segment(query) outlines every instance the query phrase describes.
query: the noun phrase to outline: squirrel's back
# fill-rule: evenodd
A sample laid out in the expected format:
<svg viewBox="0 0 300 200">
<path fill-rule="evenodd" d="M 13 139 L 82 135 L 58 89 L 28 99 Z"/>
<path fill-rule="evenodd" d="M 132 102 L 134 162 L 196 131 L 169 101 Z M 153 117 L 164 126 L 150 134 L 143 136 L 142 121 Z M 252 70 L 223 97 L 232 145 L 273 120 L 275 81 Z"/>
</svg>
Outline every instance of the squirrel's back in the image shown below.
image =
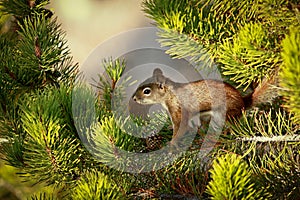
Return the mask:
<svg viewBox="0 0 300 200">
<path fill-rule="evenodd" d="M 164 76 L 160 69 L 154 69 L 153 76 L 140 85 L 133 96 L 133 100 L 140 104 L 160 104 L 171 112 L 175 112 L 183 109 L 190 113 L 203 112 L 213 110 L 225 111 L 227 119 L 230 117 L 240 116 L 243 110 L 271 100 L 277 95 L 276 91 L 270 86 L 276 82 L 275 78 L 263 81 L 261 85 L 255 89 L 253 93 L 244 97 L 241 94 L 237 89 L 230 85 L 221 81 L 215 80 L 203 80 L 187 83 L 181 83 L 175 82 Z"/>
<path fill-rule="evenodd" d="M 227 118 L 233 116 L 239 116 L 244 108 L 245 107 L 243 99 L 239 91 L 230 85 L 221 81 L 213 80 L 203 80 L 187 83 L 179 83 L 175 82 L 170 79 L 165 77 L 160 69 L 154 69 L 153 76 L 140 85 L 134 94 L 133 99 L 140 104 L 160 104 L 162 105 L 171 112 L 176 110 L 183 109 L 190 113 L 203 112 L 213 110 L 225 111 Z"/>
<path fill-rule="evenodd" d="M 193 113 L 199 112 L 203 112 L 211 110 L 224 110 L 227 117 L 238 116 L 240 115 L 242 110 L 245 107 L 243 99 L 239 91 L 230 85 L 226 83 L 220 81 L 214 80 L 201 80 L 196 82 L 177 84 L 175 88 L 172 83 L 169 87 L 169 91 L 178 97 L 183 107 L 187 110 Z"/>
</svg>

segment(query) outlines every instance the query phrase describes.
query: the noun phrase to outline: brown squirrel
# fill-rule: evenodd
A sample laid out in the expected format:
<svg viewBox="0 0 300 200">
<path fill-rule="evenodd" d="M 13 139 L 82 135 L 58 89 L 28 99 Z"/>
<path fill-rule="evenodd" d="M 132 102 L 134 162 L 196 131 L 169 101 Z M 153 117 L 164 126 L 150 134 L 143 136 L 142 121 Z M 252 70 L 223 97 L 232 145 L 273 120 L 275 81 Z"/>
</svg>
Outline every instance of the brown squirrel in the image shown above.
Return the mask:
<svg viewBox="0 0 300 200">
<path fill-rule="evenodd" d="M 255 89 L 253 93 L 244 97 L 241 94 L 237 89 L 230 85 L 221 81 L 215 80 L 203 80 L 187 83 L 181 83 L 175 82 L 164 76 L 162 71 L 157 68 L 153 71 L 153 75 L 141 84 L 140 85 L 132 96 L 133 101 L 143 105 L 154 104 L 160 104 L 169 111 L 173 126 L 173 136 L 174 142 L 186 133 L 189 121 L 195 113 L 200 113 L 200 116 L 213 115 L 217 112 L 223 113 L 224 118 L 227 120 L 234 117 L 238 117 L 242 114 L 242 110 L 249 108 L 258 104 L 263 103 L 264 98 L 261 98 L 262 92 L 268 84 L 262 84 L 262 86 Z"/>
</svg>

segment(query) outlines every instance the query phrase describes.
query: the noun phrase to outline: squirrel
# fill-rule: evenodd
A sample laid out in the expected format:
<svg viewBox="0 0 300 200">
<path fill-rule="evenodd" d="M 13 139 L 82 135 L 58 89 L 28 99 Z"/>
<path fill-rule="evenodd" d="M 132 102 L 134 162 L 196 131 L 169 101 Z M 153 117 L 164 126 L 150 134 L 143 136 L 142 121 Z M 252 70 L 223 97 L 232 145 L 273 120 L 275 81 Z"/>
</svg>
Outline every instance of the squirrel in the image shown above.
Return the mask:
<svg viewBox="0 0 300 200">
<path fill-rule="evenodd" d="M 190 120 L 195 113 L 200 113 L 200 120 L 201 116 L 213 115 L 217 112 L 223 112 L 226 121 L 231 118 L 240 117 L 243 110 L 253 107 L 264 102 L 266 100 L 262 97 L 263 91 L 261 90 L 266 90 L 269 84 L 270 83 L 264 83 L 259 87 L 255 88 L 254 92 L 251 94 L 243 97 L 239 91 L 229 84 L 218 80 L 200 80 L 188 83 L 181 83 L 175 82 L 164 76 L 162 70 L 157 67 L 153 72 L 152 76 L 140 84 L 132 96 L 132 100 L 139 104 L 145 105 L 154 104 L 161 104 L 169 113 L 173 127 L 173 134 L 172 139 L 173 143 L 183 136 L 187 130 L 189 120 Z"/>
</svg>

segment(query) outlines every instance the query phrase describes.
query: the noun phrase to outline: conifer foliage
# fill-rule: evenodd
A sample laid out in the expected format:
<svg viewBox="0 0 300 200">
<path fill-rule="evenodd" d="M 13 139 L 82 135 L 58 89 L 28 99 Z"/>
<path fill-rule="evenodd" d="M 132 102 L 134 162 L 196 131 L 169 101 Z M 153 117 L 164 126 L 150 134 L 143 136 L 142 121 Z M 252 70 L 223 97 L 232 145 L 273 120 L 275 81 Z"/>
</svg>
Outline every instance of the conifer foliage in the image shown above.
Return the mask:
<svg viewBox="0 0 300 200">
<path fill-rule="evenodd" d="M 300 2 L 295 0 L 144 0 L 142 5 L 144 13 L 153 20 L 158 28 L 161 45 L 168 47 L 167 53 L 172 57 L 189 59 L 194 63 L 209 69 L 215 62 L 225 81 L 235 85 L 241 92 L 247 93 L 265 81 L 274 79 L 272 91 L 266 91 L 269 95 L 278 94 L 266 104 L 246 111 L 240 119 L 233 120 L 224 127 L 223 133 L 214 149 L 205 158 L 198 155 L 204 134 L 201 129 L 190 148 L 172 163 L 163 168 L 141 173 L 131 173 L 122 171 L 124 167 L 135 167 L 142 171 L 146 166 L 134 164 L 133 160 L 122 161 L 123 165 L 117 165 L 110 169 L 105 163 L 122 159 L 116 147 L 129 152 L 147 152 L 152 151 L 145 140 L 126 133 L 138 129 L 127 124 L 127 119 L 119 119 L 112 111 L 112 94 L 121 90 L 118 83 L 126 67 L 126 61 L 109 59 L 104 62 L 106 75 L 99 75 L 97 98 L 87 98 L 95 93 L 79 84 L 78 65 L 73 63 L 64 33 L 52 12 L 45 7 L 49 0 L 1 0 L 0 5 L 0 140 L 1 162 L 16 168 L 23 179 L 39 184 L 54 186 L 55 193 L 40 192 L 25 195 L 29 199 L 187 199 L 300 199 L 300 101 Z M 79 100 L 92 102 L 96 111 L 96 122 L 91 121 L 91 109 L 79 114 L 82 127 L 89 123 L 95 123 L 96 135 L 87 129 L 86 141 L 92 140 L 94 144 L 98 144 L 102 147 L 95 149 L 96 156 L 89 152 L 76 127 L 72 107 L 72 95 L 78 95 Z M 168 128 L 170 124 L 166 124 L 158 134 L 158 138 L 162 138 L 159 147 L 166 145 L 173 132 Z M 128 115 L 140 125 L 148 122 Z M 124 121 L 125 130 L 119 127 L 118 119 Z"/>
</svg>

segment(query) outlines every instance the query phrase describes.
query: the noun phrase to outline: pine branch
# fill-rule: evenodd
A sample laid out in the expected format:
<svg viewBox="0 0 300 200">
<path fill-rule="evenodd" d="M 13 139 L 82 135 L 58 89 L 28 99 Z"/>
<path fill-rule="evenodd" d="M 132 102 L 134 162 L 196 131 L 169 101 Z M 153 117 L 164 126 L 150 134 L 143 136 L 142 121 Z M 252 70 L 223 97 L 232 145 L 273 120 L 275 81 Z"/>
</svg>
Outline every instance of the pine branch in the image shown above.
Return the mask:
<svg viewBox="0 0 300 200">
<path fill-rule="evenodd" d="M 45 9 L 44 7 L 49 4 L 49 0 L 13 0 L 15 1 L 8 0 L 4 0 L 0 2 L 1 11 L 8 14 L 12 14 L 14 16 L 18 19 L 21 19 L 26 17 L 32 14 L 33 13 L 42 13 L 42 12 L 46 13 L 50 13 L 50 11 Z"/>
<path fill-rule="evenodd" d="M 212 168 L 210 171 L 212 180 L 210 181 L 208 186 L 207 191 L 212 197 L 212 199 L 239 199 L 243 200 L 250 199 L 265 199 L 271 196 L 266 192 L 265 188 L 259 188 L 259 184 L 257 184 L 249 167 L 242 159 L 234 154 L 227 154 L 217 158 L 213 163 Z"/>
<path fill-rule="evenodd" d="M 1 1 L 1 10 L 13 16 L 18 25 L 16 29 L 1 35 L 0 40 L 0 45 L 4 50 L 0 53 L 1 59 L 0 69 L 1 79 L 0 83 L 1 93 L 1 105 L 0 126 L 2 127 L 1 134 L 8 142 L 1 144 L 1 150 L 5 160 L 11 165 L 25 170 L 22 173 L 26 176 L 36 177 L 37 182 L 45 181 L 49 183 L 57 183 L 57 180 L 61 180 L 62 184 L 69 181 L 73 181 L 79 173 L 80 170 L 74 166 L 79 163 L 79 159 L 74 161 L 74 153 L 82 152 L 81 148 L 80 150 L 77 137 L 70 137 L 70 131 L 75 130 L 72 126 L 72 121 L 69 115 L 71 114 L 71 108 L 67 109 L 69 113 L 65 115 L 57 113 L 54 114 L 69 117 L 66 121 L 52 121 L 48 119 L 41 119 L 40 115 L 46 116 L 50 113 L 44 113 L 42 108 L 38 113 L 30 108 L 36 108 L 42 105 L 47 106 L 51 109 L 58 109 L 62 105 L 49 103 L 47 98 L 43 99 L 52 88 L 47 88 L 47 85 L 56 85 L 60 84 L 61 89 L 65 89 L 62 83 L 69 84 L 73 83 L 76 76 L 77 65 L 73 65 L 64 37 L 64 33 L 60 28 L 55 19 L 51 19 L 51 13 L 47 12 L 43 7 L 47 1 Z M 69 99 L 65 98 L 70 91 L 65 90 L 60 92 L 56 91 L 53 95 L 64 102 L 61 104 L 69 104 L 61 107 L 65 108 L 71 105 Z M 43 88 L 47 91 L 39 96 L 38 93 L 43 91 L 33 92 L 37 88 Z M 62 130 L 67 134 L 63 136 L 56 133 Z M 32 107 L 26 107 L 28 102 L 34 102 Z M 30 98 L 40 98 L 46 102 L 43 102 Z M 63 92 L 64 99 L 60 98 Z M 56 108 L 49 105 L 56 105 Z M 67 126 L 62 128 L 62 124 Z M 54 171 L 58 173 L 53 175 Z M 70 168 L 64 167 L 69 165 Z M 68 151 L 63 147 L 67 147 Z M 61 156 L 65 153 L 65 157 Z"/>
<path fill-rule="evenodd" d="M 299 187 L 298 181 L 299 169 L 299 152 L 300 140 L 299 136 L 300 132 L 299 125 L 295 124 L 292 119 L 292 115 L 280 110 L 260 114 L 255 112 L 248 116 L 244 115 L 242 119 L 234 124 L 231 128 L 234 141 L 234 145 L 228 140 L 226 145 L 229 150 L 242 155 L 246 159 L 247 159 L 253 172 L 259 177 L 259 182 L 267 189 L 275 200 L 279 197 L 276 191 L 283 191 L 279 194 L 284 194 L 285 197 L 296 195 Z M 290 182 L 296 183 L 297 187 L 291 187 Z M 285 182 L 286 188 L 282 186 Z M 276 178 L 274 174 L 279 174 Z"/>
<path fill-rule="evenodd" d="M 31 89 L 37 86 L 42 87 L 48 84 L 57 85 L 61 82 L 70 83 L 75 80 L 78 66 L 73 64 L 71 55 L 64 38 L 64 33 L 55 19 L 52 19 L 45 15 L 36 13 L 18 21 L 19 25 L 18 35 L 13 37 L 19 37 L 18 41 L 9 34 L 2 35 L 1 38 L 0 44 L 5 50 L 0 55 L 4 62 L 1 63 L 0 70 L 3 71 L 3 75 L 6 80 L 10 81 L 10 84 L 14 85 L 15 89 L 21 88 L 23 91 L 26 87 Z"/>
<path fill-rule="evenodd" d="M 21 145 L 22 148 L 15 151 L 13 151 L 13 146 L 10 148 L 4 148 L 7 158 L 12 158 L 20 153 L 22 154 L 23 170 L 24 176 L 34 177 L 37 183 L 45 181 L 51 184 L 55 183 L 59 185 L 74 181 L 81 171 L 79 165 L 81 161 L 79 156 L 83 153 L 76 135 L 71 133 L 69 127 L 66 126 L 66 122 L 63 113 L 62 115 L 61 105 L 71 105 L 61 99 L 61 96 L 69 95 L 60 91 L 58 91 L 52 88 L 50 88 L 42 92 L 25 96 L 20 107 L 20 116 L 22 124 L 22 128 L 25 135 L 22 141 L 15 140 L 11 142 L 15 145 Z M 17 159 L 10 159 L 10 164 L 14 166 Z"/>
<path fill-rule="evenodd" d="M 29 198 L 27 199 L 34 200 L 54 200 L 56 199 L 53 194 L 41 193 L 39 194 L 35 194 L 33 195 Z"/>
<path fill-rule="evenodd" d="M 112 60 L 112 58 L 105 60 L 103 60 L 103 66 L 105 70 L 105 74 L 100 75 L 99 77 L 99 81 L 95 80 L 98 83 L 94 85 L 97 88 L 98 92 L 98 97 L 100 101 L 99 103 L 103 106 L 105 105 L 106 106 L 108 110 L 112 110 L 112 105 L 114 93 L 116 93 L 116 89 L 118 81 L 120 80 L 126 66 L 125 61 L 120 59 Z"/>
<path fill-rule="evenodd" d="M 280 42 L 283 38 L 284 40 L 284 35 L 287 33 L 290 26 L 299 26 L 300 21 L 299 16 L 300 18 L 300 10 L 299 1 L 295 0 L 260 0 L 259 3 L 259 8 L 257 11 L 257 15 L 260 20 L 265 27 L 269 29 L 269 32 L 273 34 L 273 37 L 277 38 Z"/>
<path fill-rule="evenodd" d="M 281 64 L 281 59 L 279 53 L 279 47 L 277 39 L 271 38 L 268 32 L 264 29 L 262 24 L 258 24 L 249 23 L 240 29 L 236 36 L 229 40 L 224 41 L 220 46 L 218 54 L 218 62 L 223 64 L 222 67 L 224 75 L 231 77 L 230 79 L 239 84 L 238 86 L 244 86 L 244 91 L 254 82 L 261 82 L 265 78 L 269 78 L 276 70 Z"/>
<path fill-rule="evenodd" d="M 299 178 L 300 174 L 299 161 L 299 151 L 288 153 L 294 155 L 294 157 L 290 157 L 284 161 L 273 162 L 273 158 L 266 160 L 272 164 L 267 165 L 267 169 L 263 168 L 259 174 L 261 181 L 262 185 L 266 185 L 267 189 L 272 195 L 272 199 L 300 199 L 300 182 Z M 286 154 L 286 152 L 282 152 L 282 154 Z"/>
<path fill-rule="evenodd" d="M 68 58 L 70 53 L 65 41 L 64 36 L 64 32 L 60 29 L 60 25 L 57 24 L 56 20 L 48 20 L 44 15 L 38 16 L 30 18 L 26 18 L 24 21 L 24 25 L 19 26 L 21 29 L 19 33 L 22 39 L 18 45 L 18 62 L 23 64 L 20 71 L 23 73 L 27 71 L 33 74 L 31 77 L 22 77 L 19 71 L 18 75 L 23 81 L 24 85 L 30 85 L 39 83 L 39 85 L 43 85 L 46 83 L 58 83 L 57 79 L 61 77 L 64 78 L 63 76 L 69 74 L 63 74 L 59 71 L 59 67 L 62 61 Z M 71 73 L 75 73 L 72 70 Z"/>
<path fill-rule="evenodd" d="M 300 123 L 300 101 L 299 99 L 300 93 L 300 41 L 299 26 L 290 27 L 290 34 L 283 40 L 282 44 L 283 48 L 282 55 L 283 60 L 282 69 L 280 75 L 281 80 L 280 84 L 285 90 L 282 91 L 282 94 L 286 97 L 286 101 L 285 105 L 289 110 L 295 114 L 294 119 L 296 123 Z"/>
<path fill-rule="evenodd" d="M 145 0 L 143 4 L 144 10 L 148 16 L 156 21 L 159 28 L 168 31 L 172 30 L 180 33 L 184 33 L 199 40 L 205 47 L 207 47 L 233 35 L 238 28 L 238 25 L 255 19 L 255 12 L 258 6 L 253 5 L 253 1 L 244 1 L 242 2 L 237 0 L 223 1 L 189 1 L 187 0 L 183 1 Z"/>
<path fill-rule="evenodd" d="M 71 193 L 71 198 L 74 199 L 106 199 L 108 200 L 113 199 L 118 199 L 125 198 L 121 192 L 120 187 L 113 183 L 110 178 L 103 174 L 103 173 L 95 171 L 96 170 L 89 170 L 91 171 L 86 171 L 84 175 L 78 182 L 76 187 L 75 187 Z"/>
<path fill-rule="evenodd" d="M 166 32 L 176 32 L 179 34 L 185 34 L 192 40 L 204 46 L 214 59 L 217 58 L 218 46 L 225 38 L 231 38 L 239 29 L 244 24 L 251 21 L 255 21 L 256 17 L 256 12 L 258 8 L 256 4 L 253 4 L 253 1 L 240 1 L 236 0 L 220 1 L 177 1 L 145 0 L 143 4 L 144 11 L 148 14 L 148 16 L 156 21 L 159 28 Z M 188 46 L 187 42 L 186 46 Z"/>
<path fill-rule="evenodd" d="M 249 141 L 257 142 L 261 143 L 266 142 L 300 142 L 300 135 L 286 135 L 282 136 L 275 136 L 271 137 L 259 136 L 255 136 L 248 138 L 238 138 L 235 140 L 240 140 L 244 142 Z"/>
<path fill-rule="evenodd" d="M 177 194 L 182 195 L 186 198 L 190 197 L 191 199 L 198 198 L 207 198 L 205 192 L 209 179 L 208 171 L 211 166 L 211 158 L 215 156 L 215 151 L 210 152 L 205 158 L 201 159 L 199 157 L 200 152 L 197 150 L 188 152 L 187 152 L 181 156 L 168 166 L 165 167 L 155 172 L 155 178 L 160 186 L 157 191 L 158 195 L 162 197 L 168 194 Z"/>
<path fill-rule="evenodd" d="M 190 61 L 198 66 L 199 70 L 204 69 L 206 69 L 212 66 L 213 62 L 213 58 L 208 51 L 208 50 L 196 41 L 190 38 L 188 35 L 184 34 L 178 34 L 177 32 L 173 31 L 163 31 L 163 30 L 157 34 L 160 36 L 159 43 L 160 41 L 161 45 L 165 47 L 169 47 L 169 49 L 165 52 L 175 58 L 185 58 L 190 60 Z"/>
<path fill-rule="evenodd" d="M 231 127 L 232 133 L 236 140 L 242 141 L 265 142 L 271 141 L 294 142 L 299 142 L 299 128 L 296 124 L 291 121 L 292 115 L 285 112 L 281 110 L 258 113 L 258 110 L 248 115 L 245 113 L 243 113 L 243 117 L 239 120 L 234 121 Z"/>
</svg>

